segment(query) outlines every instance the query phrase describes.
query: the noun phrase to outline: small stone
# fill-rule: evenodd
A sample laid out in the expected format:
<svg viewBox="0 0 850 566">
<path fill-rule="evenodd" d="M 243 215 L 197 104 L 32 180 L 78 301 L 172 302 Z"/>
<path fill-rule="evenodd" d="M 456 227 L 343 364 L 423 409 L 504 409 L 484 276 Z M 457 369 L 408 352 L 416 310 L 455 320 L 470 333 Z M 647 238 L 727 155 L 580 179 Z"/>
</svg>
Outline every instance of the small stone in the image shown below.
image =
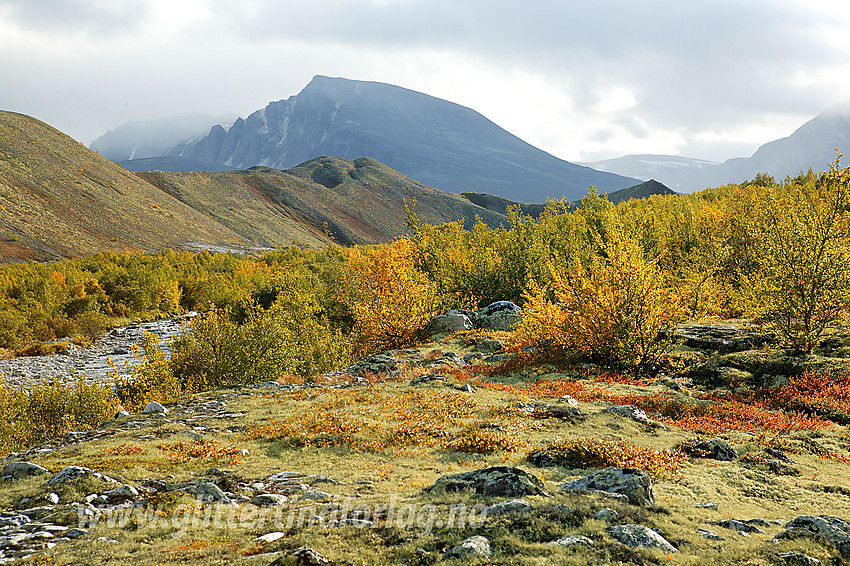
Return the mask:
<svg viewBox="0 0 850 566">
<path fill-rule="evenodd" d="M 704 538 L 711 540 L 720 541 L 727 540 L 715 532 L 715 531 L 707 529 L 697 529 L 697 533 Z"/>
<path fill-rule="evenodd" d="M 817 566 L 822 563 L 820 560 L 802 553 L 792 552 L 782 552 L 774 555 L 778 559 L 782 561 L 787 565 L 792 566 Z"/>
<path fill-rule="evenodd" d="M 581 546 L 593 546 L 594 544 L 593 540 L 587 537 L 579 535 L 567 535 L 547 543 L 553 545 L 558 545 L 567 548 L 578 545 Z"/>
<path fill-rule="evenodd" d="M 301 496 L 298 500 L 314 500 L 321 501 L 331 499 L 333 496 L 333 494 L 326 492 L 318 490 L 306 490 Z"/>
<path fill-rule="evenodd" d="M 595 513 L 595 518 L 598 520 L 609 522 L 617 518 L 619 514 L 616 510 L 609 508 L 604 508 Z"/>
<path fill-rule="evenodd" d="M 519 468 L 503 466 L 497 466 L 455 474 L 442 476 L 426 491 L 437 492 L 460 492 L 471 490 L 479 494 L 494 497 L 521 497 L 531 495 L 550 496 L 543 488 L 543 482 L 535 476 Z"/>
<path fill-rule="evenodd" d="M 169 412 L 168 409 L 158 402 L 154 401 L 147 404 L 143 410 L 143 413 L 149 414 L 154 413 L 160 413 L 164 414 Z"/>
<path fill-rule="evenodd" d="M 282 505 L 288 502 L 288 499 L 285 495 L 272 493 L 263 493 L 255 496 L 251 501 L 252 504 L 259 506 L 271 506 Z"/>
<path fill-rule="evenodd" d="M 716 511 L 718 509 L 718 505 L 716 502 L 710 501 L 705 501 L 707 502 L 703 502 L 692 505 L 696 508 L 700 508 L 714 510 Z"/>
<path fill-rule="evenodd" d="M 497 503 L 485 509 L 484 514 L 488 516 L 497 516 L 514 513 L 527 513 L 533 511 L 535 508 L 524 499 L 514 499 L 512 500 Z"/>
<path fill-rule="evenodd" d="M 738 459 L 738 454 L 730 444 L 724 440 L 715 438 L 715 439 L 686 442 L 682 444 L 681 449 L 688 454 L 695 457 L 700 458 L 714 459 L 720 461 L 732 461 Z"/>
<path fill-rule="evenodd" d="M 65 537 L 73 539 L 79 538 L 88 534 L 89 534 L 88 529 L 78 527 L 70 529 L 64 533 Z"/>
<path fill-rule="evenodd" d="M 643 424 L 648 424 L 649 420 L 645 412 L 641 409 L 633 405 L 617 405 L 605 409 L 605 412 L 613 413 L 634 420 Z"/>
<path fill-rule="evenodd" d="M 446 557 L 453 558 L 480 558 L 491 559 L 493 550 L 489 540 L 485 537 L 481 536 L 473 536 L 466 539 L 460 544 L 449 549 L 446 554 Z"/>
<path fill-rule="evenodd" d="M 110 483 L 118 484 L 120 482 L 98 472 L 95 472 L 89 468 L 77 466 L 68 466 L 61 471 L 48 481 L 48 485 L 53 485 L 84 477 L 92 477 Z"/>
<path fill-rule="evenodd" d="M 559 398 L 560 402 L 564 402 L 571 406 L 576 407 L 579 405 L 579 402 L 573 397 L 569 395 L 564 395 Z"/>
<path fill-rule="evenodd" d="M 633 524 L 609 526 L 606 530 L 614 539 L 631 548 L 658 548 L 667 552 L 676 552 L 677 550 L 672 544 L 659 534 L 646 526 Z"/>
<path fill-rule="evenodd" d="M 258 537 L 254 539 L 255 542 L 259 542 L 264 544 L 268 544 L 286 536 L 284 532 L 272 532 Z"/>
<path fill-rule="evenodd" d="M 50 504 L 55 505 L 57 505 L 60 501 L 60 497 L 58 494 L 54 493 L 50 493 L 46 495 L 45 496 L 45 500 L 47 500 Z"/>
<path fill-rule="evenodd" d="M 110 504 L 113 504 L 129 500 L 134 500 L 139 497 L 139 492 L 135 487 L 125 484 L 117 488 L 108 491 L 103 494 L 108 500 Z"/>
<path fill-rule="evenodd" d="M 329 565 L 332 563 L 320 554 L 315 549 L 308 547 L 300 547 L 294 550 L 272 562 L 269 566 L 288 566 L 293 564 L 288 557 L 294 557 L 296 561 L 293 566 L 318 566 Z"/>
<path fill-rule="evenodd" d="M 766 526 L 766 522 L 758 519 L 752 520 L 746 520 L 728 519 L 719 521 L 715 524 L 724 528 L 736 531 L 740 533 L 748 534 L 752 533 L 761 534 L 766 534 L 766 532 L 757 526 L 755 525 Z"/>
</svg>

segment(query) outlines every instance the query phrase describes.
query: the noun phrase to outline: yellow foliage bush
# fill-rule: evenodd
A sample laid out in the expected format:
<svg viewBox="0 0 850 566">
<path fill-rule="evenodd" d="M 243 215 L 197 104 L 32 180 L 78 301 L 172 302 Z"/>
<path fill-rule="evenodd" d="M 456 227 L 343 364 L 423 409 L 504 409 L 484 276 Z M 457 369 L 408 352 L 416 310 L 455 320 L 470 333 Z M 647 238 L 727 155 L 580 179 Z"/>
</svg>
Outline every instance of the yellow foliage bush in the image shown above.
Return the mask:
<svg viewBox="0 0 850 566">
<path fill-rule="evenodd" d="M 359 350 L 364 353 L 404 347 L 413 344 L 420 337 L 431 316 L 437 312 L 440 302 L 435 286 L 425 275 L 416 269 L 416 248 L 410 240 L 402 239 L 384 246 L 366 251 L 360 248 L 354 248 L 349 251 L 340 300 L 348 306 L 354 318 L 354 329 Z"/>
<path fill-rule="evenodd" d="M 146 331 L 143 337 L 142 348 L 144 352 L 137 364 L 132 367 L 130 377 L 118 376 L 116 371 L 115 382 L 118 396 L 123 405 L 130 411 L 141 411 L 149 403 L 154 401 L 164 404 L 173 402 L 183 393 L 185 388 L 179 383 L 174 374 L 171 360 L 160 347 L 158 337 Z M 138 348 L 136 352 L 138 360 Z"/>
<path fill-rule="evenodd" d="M 593 256 L 586 266 L 576 259 L 567 273 L 550 266 L 552 280 L 551 289 L 532 285 L 526 296 L 527 304 L 513 339 L 521 345 L 534 345 L 545 350 L 557 349 L 593 359 L 611 366 L 650 369 L 665 352 L 668 343 L 661 332 L 669 329 L 680 316 L 679 298 L 663 281 L 663 277 L 652 261 L 647 260 L 638 243 L 626 236 L 604 245 L 606 256 Z M 557 301 L 551 302 L 548 293 L 550 289 Z"/>
</svg>

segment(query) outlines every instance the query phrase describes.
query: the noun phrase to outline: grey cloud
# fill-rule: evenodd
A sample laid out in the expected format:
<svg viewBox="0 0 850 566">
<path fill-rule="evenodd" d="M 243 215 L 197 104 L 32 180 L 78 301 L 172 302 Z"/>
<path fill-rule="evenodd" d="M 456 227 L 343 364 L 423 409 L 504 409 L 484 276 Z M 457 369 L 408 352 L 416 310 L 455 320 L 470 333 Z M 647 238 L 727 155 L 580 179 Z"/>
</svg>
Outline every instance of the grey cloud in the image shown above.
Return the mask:
<svg viewBox="0 0 850 566">
<path fill-rule="evenodd" d="M 0 0 L 0 18 L 12 23 L 25 30 L 73 35 L 82 33 L 86 34 L 109 35 L 123 34 L 140 27 L 148 20 L 151 9 L 149 0 Z"/>
</svg>

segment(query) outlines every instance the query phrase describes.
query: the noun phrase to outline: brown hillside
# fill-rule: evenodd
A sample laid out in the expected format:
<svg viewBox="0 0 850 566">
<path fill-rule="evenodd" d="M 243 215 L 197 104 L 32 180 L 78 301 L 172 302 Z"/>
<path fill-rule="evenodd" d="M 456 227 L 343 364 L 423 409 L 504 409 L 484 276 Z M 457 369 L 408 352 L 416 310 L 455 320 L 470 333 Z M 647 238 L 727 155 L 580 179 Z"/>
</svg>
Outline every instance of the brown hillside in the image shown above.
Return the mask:
<svg viewBox="0 0 850 566">
<path fill-rule="evenodd" d="M 158 171 L 139 173 L 140 177 L 187 204 L 261 245 L 278 246 L 294 243 L 317 244 L 323 243 L 325 226 L 337 242 L 344 244 L 385 242 L 403 234 L 406 228 L 405 200 L 409 205 L 416 200 L 416 212 L 423 221 L 435 224 L 459 220 L 470 226 L 477 216 L 493 227 L 506 222 L 505 216 L 477 206 L 457 195 L 429 188 L 372 159 L 364 158 L 353 161 L 322 156 L 286 171 L 262 167 L 223 173 L 179 173 Z"/>
<path fill-rule="evenodd" d="M 57 130 L 31 117 L 11 112 L 0 112 L 0 250 L 0 260 L 48 260 L 60 257 L 128 249 L 154 250 L 166 247 L 191 247 L 195 244 L 233 246 L 245 246 L 248 242 L 220 224 L 160 191 Z"/>
</svg>

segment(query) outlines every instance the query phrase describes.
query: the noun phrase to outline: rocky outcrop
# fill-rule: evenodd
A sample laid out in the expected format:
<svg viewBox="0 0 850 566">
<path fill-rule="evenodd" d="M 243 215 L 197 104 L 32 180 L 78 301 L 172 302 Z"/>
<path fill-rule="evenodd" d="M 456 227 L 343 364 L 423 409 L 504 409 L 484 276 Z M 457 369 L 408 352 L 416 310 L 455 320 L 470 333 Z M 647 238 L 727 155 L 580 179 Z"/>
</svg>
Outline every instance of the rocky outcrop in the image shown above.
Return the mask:
<svg viewBox="0 0 850 566">
<path fill-rule="evenodd" d="M 472 491 L 478 494 L 494 497 L 510 497 L 514 498 L 532 495 L 550 496 L 543 488 L 543 482 L 534 475 L 515 467 L 497 466 L 440 477 L 427 491 L 436 493 Z"/>
<path fill-rule="evenodd" d="M 648 475 L 638 469 L 618 468 L 610 467 L 584 477 L 562 483 L 558 486 L 565 491 L 604 492 L 602 493 L 624 496 L 630 504 L 641 506 L 652 506 L 655 502 L 651 479 Z"/>
<path fill-rule="evenodd" d="M 850 522 L 836 517 L 823 515 L 819 516 L 802 515 L 797 517 L 786 524 L 783 536 L 787 538 L 800 537 L 813 537 L 821 539 L 833 544 L 845 559 L 850 558 Z"/>
</svg>

